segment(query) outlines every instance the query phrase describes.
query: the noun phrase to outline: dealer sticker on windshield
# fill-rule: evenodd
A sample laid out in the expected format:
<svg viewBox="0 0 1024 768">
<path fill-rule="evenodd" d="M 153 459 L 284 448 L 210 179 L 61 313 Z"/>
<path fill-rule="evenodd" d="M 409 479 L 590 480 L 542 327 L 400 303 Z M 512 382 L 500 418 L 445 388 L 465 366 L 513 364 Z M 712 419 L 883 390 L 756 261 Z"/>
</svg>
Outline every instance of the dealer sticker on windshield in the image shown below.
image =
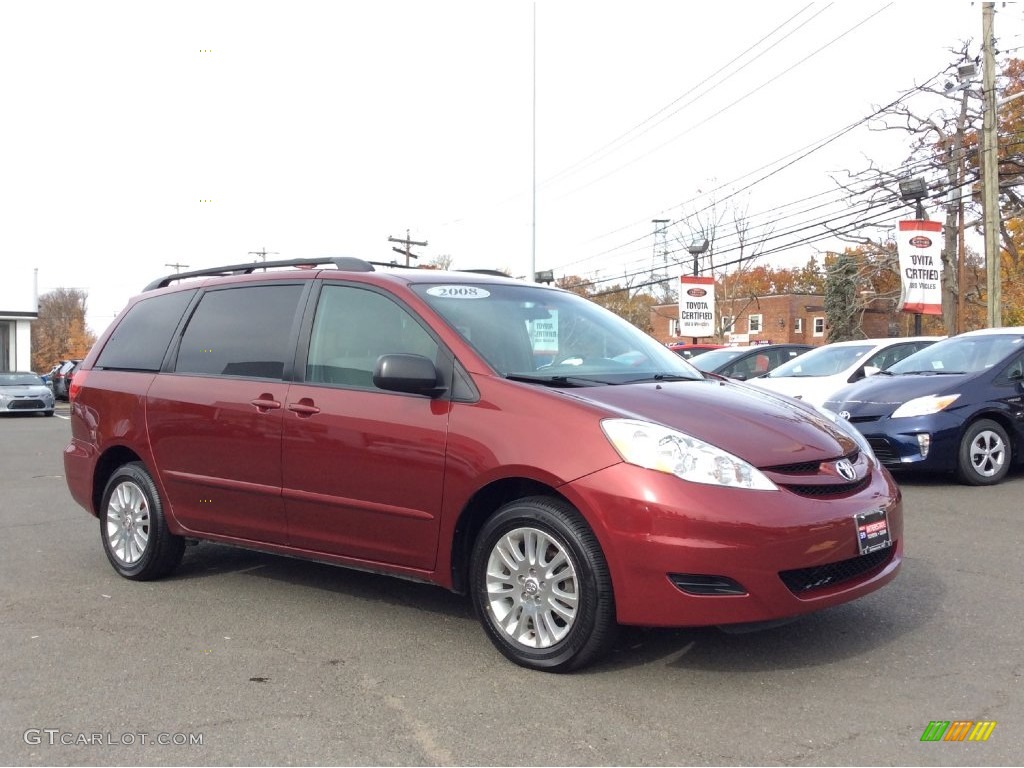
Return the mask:
<svg viewBox="0 0 1024 768">
<path fill-rule="evenodd" d="M 490 296 L 490 292 L 486 289 L 475 286 L 455 285 L 449 285 L 445 286 L 433 286 L 427 289 L 426 293 L 431 296 L 445 298 L 468 299 L 473 299 L 486 298 Z"/>
<path fill-rule="evenodd" d="M 859 552 L 864 555 L 891 546 L 891 538 L 885 509 L 879 509 L 857 514 L 854 518 L 857 531 Z"/>
</svg>

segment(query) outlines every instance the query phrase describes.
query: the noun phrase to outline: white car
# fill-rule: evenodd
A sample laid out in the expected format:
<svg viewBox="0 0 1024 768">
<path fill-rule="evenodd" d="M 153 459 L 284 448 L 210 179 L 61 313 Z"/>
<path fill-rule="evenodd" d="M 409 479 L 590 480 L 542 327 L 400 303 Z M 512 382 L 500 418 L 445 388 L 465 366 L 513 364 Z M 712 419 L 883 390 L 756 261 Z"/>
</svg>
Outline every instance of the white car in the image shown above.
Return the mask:
<svg viewBox="0 0 1024 768">
<path fill-rule="evenodd" d="M 849 384 L 885 369 L 915 352 L 945 337 L 940 336 L 868 339 L 830 343 L 807 352 L 783 364 L 761 377 L 747 380 L 754 386 L 800 399 L 817 406 L 823 405 L 832 393 Z"/>
</svg>

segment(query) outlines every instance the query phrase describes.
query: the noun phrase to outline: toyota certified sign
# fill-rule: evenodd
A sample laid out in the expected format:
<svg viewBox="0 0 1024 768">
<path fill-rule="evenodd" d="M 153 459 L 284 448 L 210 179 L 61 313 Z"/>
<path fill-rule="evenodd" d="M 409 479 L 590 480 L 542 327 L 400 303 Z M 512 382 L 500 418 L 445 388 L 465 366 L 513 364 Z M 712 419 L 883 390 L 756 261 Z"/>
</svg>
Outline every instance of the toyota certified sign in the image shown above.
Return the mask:
<svg viewBox="0 0 1024 768">
<path fill-rule="evenodd" d="M 941 291 L 943 266 L 941 256 L 941 240 L 942 224 L 936 221 L 920 220 L 905 220 L 898 223 L 897 243 L 902 292 L 901 307 L 902 311 L 926 314 L 941 315 L 942 296 Z"/>
<path fill-rule="evenodd" d="M 679 336 L 684 337 L 700 338 L 713 336 L 715 331 L 714 279 L 710 277 L 681 276 L 679 286 Z"/>
</svg>

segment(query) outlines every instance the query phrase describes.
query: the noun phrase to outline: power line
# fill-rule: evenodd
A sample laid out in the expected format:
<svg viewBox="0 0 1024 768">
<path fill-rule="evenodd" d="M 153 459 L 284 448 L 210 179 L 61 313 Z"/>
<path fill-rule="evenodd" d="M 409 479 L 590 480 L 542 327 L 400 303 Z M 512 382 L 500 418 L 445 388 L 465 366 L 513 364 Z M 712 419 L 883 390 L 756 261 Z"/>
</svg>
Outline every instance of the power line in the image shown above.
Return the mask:
<svg viewBox="0 0 1024 768">
<path fill-rule="evenodd" d="M 644 153 L 596 178 L 565 193 L 556 199 L 561 199 L 587 188 L 601 181 L 676 141 L 697 128 L 702 126 L 725 113 L 760 91 L 777 81 L 795 69 L 851 33 L 894 4 L 890 2 L 864 19 L 787 68 L 730 103 L 678 134 Z"/>
</svg>

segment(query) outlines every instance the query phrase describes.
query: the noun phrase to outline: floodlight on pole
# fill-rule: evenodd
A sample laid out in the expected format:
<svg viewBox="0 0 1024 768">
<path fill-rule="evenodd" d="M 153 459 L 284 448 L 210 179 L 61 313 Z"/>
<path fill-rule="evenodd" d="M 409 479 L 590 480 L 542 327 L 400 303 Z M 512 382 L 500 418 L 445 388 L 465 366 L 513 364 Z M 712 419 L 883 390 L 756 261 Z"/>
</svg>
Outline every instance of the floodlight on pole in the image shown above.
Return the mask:
<svg viewBox="0 0 1024 768">
<path fill-rule="evenodd" d="M 921 200 L 927 196 L 927 184 L 924 178 L 919 177 L 902 180 L 899 183 L 900 196 L 904 201 L 916 203 L 916 215 L 919 220 L 927 220 Z"/>
<path fill-rule="evenodd" d="M 706 237 L 695 237 L 692 241 L 686 248 L 693 257 L 693 276 L 698 276 L 699 272 L 698 267 L 698 260 L 699 256 L 707 251 L 710 243 Z"/>
</svg>

